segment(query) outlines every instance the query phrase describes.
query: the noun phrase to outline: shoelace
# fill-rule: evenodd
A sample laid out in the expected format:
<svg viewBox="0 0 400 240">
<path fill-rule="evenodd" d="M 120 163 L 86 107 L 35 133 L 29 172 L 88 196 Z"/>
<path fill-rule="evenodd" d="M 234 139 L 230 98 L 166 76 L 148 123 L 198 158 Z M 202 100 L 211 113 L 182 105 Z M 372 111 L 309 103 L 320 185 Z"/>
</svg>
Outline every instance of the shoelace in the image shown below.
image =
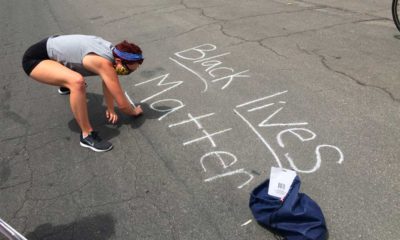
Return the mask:
<svg viewBox="0 0 400 240">
<path fill-rule="evenodd" d="M 94 140 L 98 140 L 100 142 L 103 140 L 101 139 L 96 131 L 92 131 L 90 134 Z"/>
</svg>

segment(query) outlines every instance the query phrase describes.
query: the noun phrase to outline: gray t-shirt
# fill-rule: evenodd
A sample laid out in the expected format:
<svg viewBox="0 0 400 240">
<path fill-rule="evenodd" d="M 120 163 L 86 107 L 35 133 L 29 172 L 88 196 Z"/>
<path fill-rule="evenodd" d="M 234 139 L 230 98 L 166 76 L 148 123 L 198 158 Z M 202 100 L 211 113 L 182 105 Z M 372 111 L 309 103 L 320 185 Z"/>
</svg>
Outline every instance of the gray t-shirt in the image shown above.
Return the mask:
<svg viewBox="0 0 400 240">
<path fill-rule="evenodd" d="M 100 37 L 87 35 L 61 35 L 59 36 L 54 36 L 49 38 L 47 42 L 47 52 L 50 59 L 54 60 L 75 71 L 85 76 L 91 76 L 96 74 L 89 71 L 84 68 L 82 61 L 85 56 L 90 53 L 94 53 L 100 56 L 105 58 L 114 63 L 114 58 L 112 52 L 113 45 L 109 42 L 105 40 Z"/>
</svg>

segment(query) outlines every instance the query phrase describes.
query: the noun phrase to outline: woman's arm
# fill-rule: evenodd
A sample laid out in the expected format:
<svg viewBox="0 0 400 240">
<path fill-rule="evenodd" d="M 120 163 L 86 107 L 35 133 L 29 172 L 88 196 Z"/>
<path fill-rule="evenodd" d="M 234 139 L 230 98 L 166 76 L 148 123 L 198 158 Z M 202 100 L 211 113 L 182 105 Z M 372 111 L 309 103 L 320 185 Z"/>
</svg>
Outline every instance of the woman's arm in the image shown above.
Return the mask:
<svg viewBox="0 0 400 240">
<path fill-rule="evenodd" d="M 107 119 L 109 123 L 115 124 L 118 120 L 118 115 L 114 110 L 114 99 L 104 82 L 102 82 L 104 98 L 105 98 L 105 102 L 107 107 L 106 112 L 106 119 Z"/>
<path fill-rule="evenodd" d="M 140 106 L 138 106 L 135 108 L 131 105 L 124 94 L 122 89 L 117 75 L 111 62 L 104 58 L 94 54 L 91 54 L 84 57 L 83 62 L 84 67 L 90 71 L 95 73 L 99 75 L 102 79 L 104 85 L 108 91 L 109 97 L 115 100 L 120 110 L 124 113 L 128 115 L 137 116 L 141 114 L 142 110 Z M 105 92 L 106 101 L 109 101 L 107 97 Z M 105 103 L 109 106 L 107 102 Z"/>
<path fill-rule="evenodd" d="M 114 109 L 114 99 L 112 95 L 108 89 L 104 82 L 102 82 L 103 92 L 105 101 L 107 108 L 108 111 L 113 111 Z"/>
</svg>

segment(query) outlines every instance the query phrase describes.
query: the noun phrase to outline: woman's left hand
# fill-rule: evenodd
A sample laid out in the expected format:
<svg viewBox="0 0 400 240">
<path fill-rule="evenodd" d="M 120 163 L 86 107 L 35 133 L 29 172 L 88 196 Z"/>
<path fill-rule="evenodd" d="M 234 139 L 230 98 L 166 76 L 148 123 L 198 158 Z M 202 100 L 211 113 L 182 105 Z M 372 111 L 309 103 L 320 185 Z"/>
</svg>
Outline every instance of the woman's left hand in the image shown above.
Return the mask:
<svg viewBox="0 0 400 240">
<path fill-rule="evenodd" d="M 116 111 L 110 110 L 106 110 L 106 117 L 108 122 L 112 124 L 114 124 L 118 121 L 118 117 L 117 113 L 114 112 Z"/>
</svg>

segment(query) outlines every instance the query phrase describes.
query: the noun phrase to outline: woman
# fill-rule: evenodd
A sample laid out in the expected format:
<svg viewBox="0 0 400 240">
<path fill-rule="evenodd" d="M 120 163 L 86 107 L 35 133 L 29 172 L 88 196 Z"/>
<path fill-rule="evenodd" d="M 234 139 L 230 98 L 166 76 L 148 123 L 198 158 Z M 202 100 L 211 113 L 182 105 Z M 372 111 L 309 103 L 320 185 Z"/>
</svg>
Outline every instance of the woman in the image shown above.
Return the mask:
<svg viewBox="0 0 400 240">
<path fill-rule="evenodd" d="M 114 46 L 109 42 L 97 36 L 79 35 L 56 35 L 47 38 L 31 46 L 24 54 L 22 63 L 24 71 L 32 78 L 39 82 L 60 87 L 59 92 L 65 94 L 70 93 L 70 103 L 71 109 L 76 120 L 81 129 L 80 141 L 80 145 L 91 149 L 97 152 L 104 152 L 112 149 L 112 144 L 106 141 L 101 139 L 93 129 L 89 121 L 86 99 L 86 90 L 84 76 L 99 75 L 102 80 L 103 92 L 106 105 L 106 118 L 111 123 L 116 123 L 119 117 L 114 110 L 114 101 L 116 102 L 120 110 L 127 115 L 138 116 L 143 112 L 140 106 L 133 107 L 126 98 L 122 89 L 117 75 L 127 75 L 136 70 L 143 61 L 142 51 L 137 45 L 124 41 Z"/>
</svg>

